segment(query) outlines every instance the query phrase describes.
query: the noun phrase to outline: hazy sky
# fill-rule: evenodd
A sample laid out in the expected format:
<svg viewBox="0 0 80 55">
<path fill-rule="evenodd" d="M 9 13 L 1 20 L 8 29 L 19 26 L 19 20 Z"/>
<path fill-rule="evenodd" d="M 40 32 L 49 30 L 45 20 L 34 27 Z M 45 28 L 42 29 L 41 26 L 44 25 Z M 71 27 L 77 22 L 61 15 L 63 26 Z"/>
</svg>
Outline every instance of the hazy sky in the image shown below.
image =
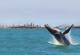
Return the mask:
<svg viewBox="0 0 80 55">
<path fill-rule="evenodd" d="M 29 23 L 31 22 L 39 24 L 43 24 L 47 23 L 52 25 L 65 24 L 73 24 L 71 23 L 79 25 L 80 21 L 80 0 L 0 0 L 0 23 L 3 24 L 14 24 Z"/>
</svg>

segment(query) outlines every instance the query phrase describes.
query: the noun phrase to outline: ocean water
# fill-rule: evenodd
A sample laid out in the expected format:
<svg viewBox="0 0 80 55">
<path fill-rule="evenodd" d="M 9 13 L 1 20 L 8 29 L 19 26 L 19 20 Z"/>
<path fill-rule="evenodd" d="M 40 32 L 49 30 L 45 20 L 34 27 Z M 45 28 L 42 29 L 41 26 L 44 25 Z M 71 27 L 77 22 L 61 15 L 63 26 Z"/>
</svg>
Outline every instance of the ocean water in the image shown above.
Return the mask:
<svg viewBox="0 0 80 55">
<path fill-rule="evenodd" d="M 72 36 L 73 40 L 74 38 L 76 42 L 79 43 L 79 44 L 75 45 L 65 46 L 59 46 L 52 44 L 48 43 L 51 39 L 52 38 L 49 32 L 45 29 L 40 28 L 38 29 L 0 29 L 0 55 L 80 55 L 80 33 L 80 28 L 73 28 L 71 31 L 70 36 Z"/>
</svg>

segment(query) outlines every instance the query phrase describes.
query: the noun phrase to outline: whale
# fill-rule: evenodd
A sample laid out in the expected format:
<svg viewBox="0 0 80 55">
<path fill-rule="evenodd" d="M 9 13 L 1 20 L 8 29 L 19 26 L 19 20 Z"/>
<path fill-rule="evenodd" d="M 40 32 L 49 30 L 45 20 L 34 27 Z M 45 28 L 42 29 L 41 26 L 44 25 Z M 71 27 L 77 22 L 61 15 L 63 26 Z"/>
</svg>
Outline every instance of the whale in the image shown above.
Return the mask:
<svg viewBox="0 0 80 55">
<path fill-rule="evenodd" d="M 52 28 L 48 25 L 44 25 L 44 26 L 49 32 L 49 33 L 53 35 L 58 42 L 64 45 L 70 45 L 71 43 L 67 37 L 66 34 L 68 34 L 72 27 L 73 27 L 73 23 L 70 27 L 63 32 L 60 31 L 54 28 Z"/>
</svg>

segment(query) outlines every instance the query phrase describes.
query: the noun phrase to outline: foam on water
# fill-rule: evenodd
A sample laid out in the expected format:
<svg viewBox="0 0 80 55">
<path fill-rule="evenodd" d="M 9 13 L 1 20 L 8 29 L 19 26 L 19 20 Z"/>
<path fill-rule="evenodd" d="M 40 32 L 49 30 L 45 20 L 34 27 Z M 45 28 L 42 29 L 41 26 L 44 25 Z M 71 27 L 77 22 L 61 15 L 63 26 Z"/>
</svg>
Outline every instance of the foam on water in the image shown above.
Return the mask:
<svg viewBox="0 0 80 55">
<path fill-rule="evenodd" d="M 71 45 L 78 45 L 79 43 L 73 38 L 72 38 L 71 34 L 71 30 L 69 33 L 65 35 L 68 40 L 70 41 Z M 51 39 L 48 43 L 56 45 L 64 45 L 60 43 L 53 37 L 55 36 L 51 35 L 52 38 Z"/>
<path fill-rule="evenodd" d="M 79 43 L 75 40 L 77 39 L 73 39 L 75 38 L 71 35 L 71 31 L 66 35 L 65 35 L 72 45 L 78 45 Z"/>
<path fill-rule="evenodd" d="M 55 37 L 51 35 L 52 38 L 51 39 L 48 43 L 56 45 L 64 45 L 60 43 L 54 38 Z"/>
</svg>

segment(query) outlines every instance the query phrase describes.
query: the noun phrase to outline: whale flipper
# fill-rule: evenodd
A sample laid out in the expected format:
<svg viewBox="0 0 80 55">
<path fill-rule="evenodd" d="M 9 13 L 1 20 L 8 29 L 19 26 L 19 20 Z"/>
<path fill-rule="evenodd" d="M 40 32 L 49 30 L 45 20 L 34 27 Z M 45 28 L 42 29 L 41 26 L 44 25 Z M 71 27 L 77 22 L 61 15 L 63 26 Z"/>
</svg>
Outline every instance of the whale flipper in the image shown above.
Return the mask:
<svg viewBox="0 0 80 55">
<path fill-rule="evenodd" d="M 47 30 L 52 34 L 58 34 L 59 32 L 58 31 L 53 29 L 47 25 L 44 25 Z"/>
<path fill-rule="evenodd" d="M 73 23 L 71 26 L 71 27 L 68 28 L 68 29 L 63 32 L 64 35 L 68 33 L 71 29 L 73 27 Z"/>
</svg>

